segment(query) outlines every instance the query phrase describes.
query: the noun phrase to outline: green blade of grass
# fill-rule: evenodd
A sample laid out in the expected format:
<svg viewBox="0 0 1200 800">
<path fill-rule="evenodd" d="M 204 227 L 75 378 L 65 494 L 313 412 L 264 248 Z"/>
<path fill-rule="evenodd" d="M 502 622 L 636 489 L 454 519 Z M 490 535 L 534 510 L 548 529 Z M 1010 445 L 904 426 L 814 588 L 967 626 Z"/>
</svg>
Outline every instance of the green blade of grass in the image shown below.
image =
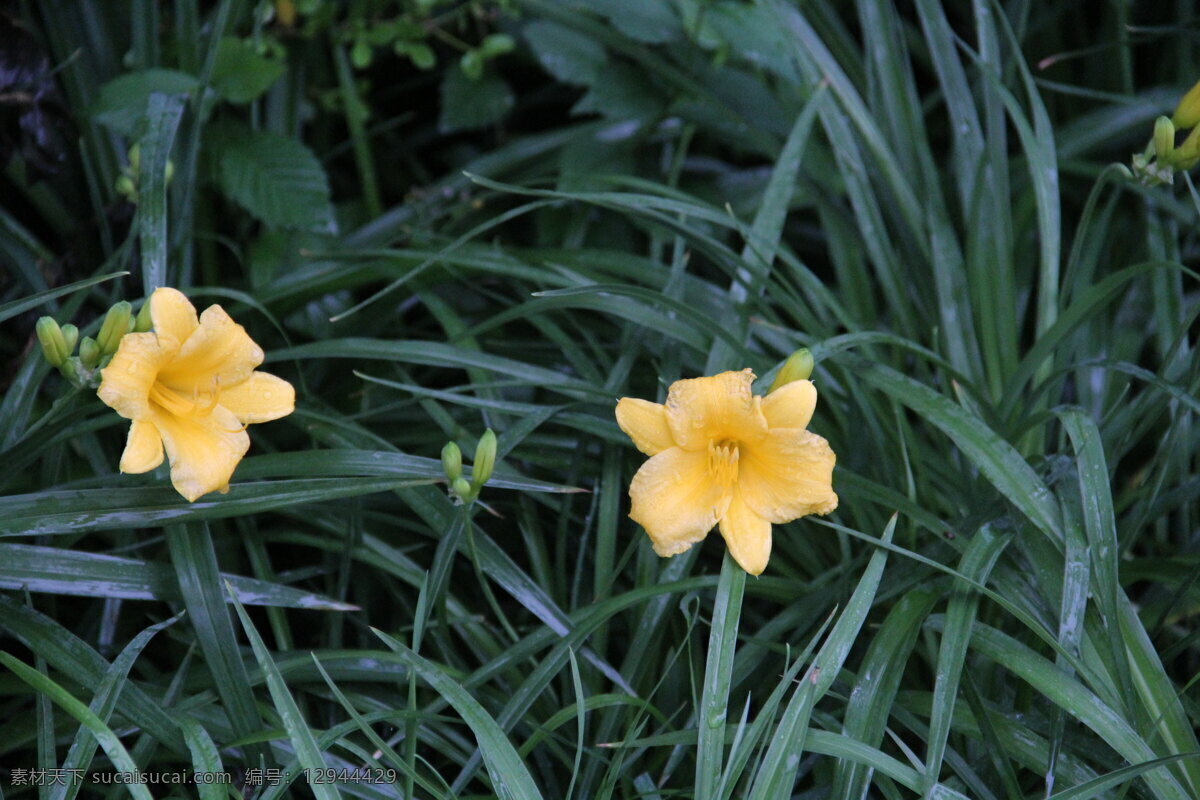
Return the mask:
<svg viewBox="0 0 1200 800">
<path fill-rule="evenodd" d="M 360 730 L 380 753 L 387 756 L 389 761 L 438 800 L 451 796 L 444 791 L 444 787 L 435 784 L 410 765 L 409 761 L 395 752 L 390 745 L 379 736 L 370 725 L 368 720 L 357 710 L 329 675 L 315 654 L 310 654 L 313 663 L 341 706 L 345 709 Z"/>
<path fill-rule="evenodd" d="M 74 282 L 58 288 L 37 293 L 24 298 L 6 303 L 0 305 L 0 322 L 37 307 L 51 300 L 101 283 L 128 275 L 128 272 L 117 272 Z"/>
<path fill-rule="evenodd" d="M 748 800 L 785 800 L 792 794 L 801 755 L 804 751 L 813 707 L 832 685 L 848 655 L 872 605 L 887 561 L 887 550 L 880 548 L 873 553 L 855 589 L 825 642 L 817 653 L 812 666 L 793 693 L 754 779 Z M 898 517 L 893 515 L 881 537 L 882 542 L 890 545 Z"/>
<path fill-rule="evenodd" d="M 742 724 L 737 725 L 736 738 L 731 747 L 722 779 L 720 797 L 724 800 L 730 800 L 755 749 L 759 748 L 775 722 L 777 711 L 800 670 L 809 660 L 812 653 L 834 619 L 832 612 L 813 634 L 802 651 L 792 662 L 759 710 L 754 720 L 748 727 Z"/>
<path fill-rule="evenodd" d="M 529 771 L 496 721 L 463 686 L 436 665 L 419 656 L 397 640 L 381 631 L 373 629 L 374 633 L 390 648 L 405 658 L 416 672 L 447 702 L 458 712 L 474 733 L 491 780 L 491 790 L 502 800 L 541 800 L 542 796 Z"/>
<path fill-rule="evenodd" d="M 585 382 L 546 368 L 491 354 L 434 341 L 381 340 L 356 338 L 326 340 L 267 353 L 267 362 L 300 359 L 345 358 L 359 360 L 389 360 L 447 368 L 460 367 L 475 367 L 520 379 L 544 388 L 594 399 L 598 396 L 606 396 Z"/>
<path fill-rule="evenodd" d="M 813 93 L 794 122 L 769 178 L 753 222 L 747 234 L 741 256 L 744 266 L 739 269 L 729 289 L 730 304 L 726 307 L 719 329 L 732 331 L 731 336 L 736 345 L 742 345 L 748 323 L 746 310 L 755 307 L 753 301 L 742 308 L 752 291 L 760 291 L 768 279 L 792 199 L 805 150 L 817 112 L 827 95 L 823 86 Z M 737 351 L 723 339 L 713 341 L 704 371 L 711 374 L 731 365 Z"/>
<path fill-rule="evenodd" d="M 0 627 L 74 682 L 93 690 L 100 686 L 112 666 L 87 643 L 47 616 L 0 594 Z M 170 715 L 136 683 L 128 682 L 117 699 L 116 711 L 176 753 L 186 753 L 186 747 Z"/>
<path fill-rule="evenodd" d="M 924 773 L 924 785 L 927 792 L 938 782 L 952 724 L 953 713 L 971 634 L 979 603 L 979 594 L 959 584 L 952 592 L 946 613 L 942 639 L 937 657 L 936 674 Z M 996 536 L 985 526 L 975 532 L 959 566 L 959 572 L 979 583 L 985 583 L 997 560 L 1011 539 L 1006 536 Z"/>
<path fill-rule="evenodd" d="M 369 478 L 343 478 L 339 479 L 286 480 L 232 485 L 228 495 L 213 494 L 189 504 L 172 488 L 68 490 L 27 494 L 0 498 L 0 536 L 26 536 L 38 534 L 62 534 L 101 530 L 141 528 L 225 518 L 312 503 L 393 490 L 431 481 Z"/>
<path fill-rule="evenodd" d="M 970 641 L 971 647 L 984 656 L 1024 680 L 1058 706 L 1087 726 L 1127 761 L 1137 763 L 1154 760 L 1157 756 L 1146 741 L 1119 715 L 1080 683 L 1064 675 L 1058 667 L 1013 638 L 992 627 L 976 622 L 974 634 Z M 1144 778 L 1159 798 L 1185 798 L 1187 793 L 1170 772 L 1162 767 L 1145 772 Z"/>
<path fill-rule="evenodd" d="M 723 559 L 713 613 L 700 703 L 696 713 L 697 738 L 695 793 L 696 800 L 715 800 L 724 766 L 724 742 L 729 698 L 746 573 L 727 550 Z"/>
<path fill-rule="evenodd" d="M 192 523 L 187 525 L 170 525 L 165 530 L 165 536 L 181 594 L 202 653 L 212 675 L 214 684 L 235 735 L 239 737 L 250 737 L 264 727 L 254 699 L 236 639 L 221 581 L 212 536 L 204 523 Z"/>
<path fill-rule="evenodd" d="M 167 258 L 167 194 L 166 171 L 168 159 L 183 112 L 184 103 L 182 98 L 155 93 L 151 95 L 147 112 L 148 127 L 140 143 L 140 162 L 138 196 L 138 226 L 142 259 L 142 278 L 144 295 L 148 297 L 154 289 L 169 285 Z"/>
<path fill-rule="evenodd" d="M 232 601 L 244 631 L 251 644 L 255 657 L 266 678 L 266 683 L 274 705 L 281 718 L 300 765 L 309 773 L 327 768 L 324 755 L 290 692 L 271 655 L 244 608 L 237 600 L 231 588 L 226 585 L 226 593 Z M 317 800 L 340 800 L 341 794 L 334 784 L 312 781 L 308 785 Z M 296 776 L 292 775 L 285 778 L 288 782 Z"/>
<path fill-rule="evenodd" d="M 913 589 L 901 597 L 880 626 L 859 669 L 858 679 L 850 695 L 856 700 L 846 710 L 844 732 L 847 737 L 875 747 L 882 742 L 890 713 L 906 664 L 913 649 L 922 624 L 940 595 L 931 589 Z M 839 761 L 831 796 L 843 800 L 862 797 L 866 793 L 870 777 L 869 771 L 861 763 Z"/>
<path fill-rule="evenodd" d="M 225 774 L 219 751 L 205 728 L 184 713 L 176 714 L 175 721 L 179 726 L 192 757 L 193 771 L 198 774 L 217 775 Z M 196 781 L 196 788 L 201 800 L 222 800 L 227 796 L 228 790 L 226 786 L 216 782 Z"/>
<path fill-rule="evenodd" d="M 94 712 L 54 681 L 5 652 L 0 652 L 0 662 L 38 692 L 47 696 L 57 705 L 81 723 L 94 738 L 117 769 L 131 775 L 138 774 L 139 770 L 118 737 Z M 144 784 L 131 783 L 126 786 L 136 800 L 154 800 Z"/>
<path fill-rule="evenodd" d="M 383 451 L 348 449 L 331 449 L 313 451 L 269 454 L 246 459 L 239 468 L 239 476 L 249 479 L 276 478 L 297 479 L 356 476 L 376 478 L 392 477 L 413 479 L 414 484 L 445 480 L 441 460 Z M 553 492 L 572 493 L 584 491 L 577 488 L 522 477 L 500 469 L 488 481 L 487 487 L 534 492 Z M 464 467 L 463 474 L 469 481 L 473 473 L 472 467 Z"/>
<path fill-rule="evenodd" d="M 1106 789 L 1128 782 L 1152 769 L 1179 761 L 1200 759 L 1200 751 L 1196 751 L 1159 758 L 1144 762 L 1125 766 L 1086 782 L 1051 795 L 1047 800 L 1086 800 L 1098 796 Z"/>
<path fill-rule="evenodd" d="M 926 386 L 888 367 L 855 357 L 842 356 L 870 383 L 913 410 L 945 433 L 971 460 L 995 487 L 1029 518 L 1048 539 L 1061 549 L 1063 539 L 1060 511 L 1050 491 L 1015 449 L 977 418 L 971 415 L 960 406 Z"/>
<path fill-rule="evenodd" d="M 174 571 L 168 565 L 60 548 L 0 543 L 0 588 L 17 589 L 24 587 L 33 592 L 81 596 L 172 601 L 180 598 Z M 245 604 L 321 610 L 351 610 L 357 607 L 321 595 L 270 582 L 223 573 L 222 578 L 233 585 L 239 600 Z"/>
<path fill-rule="evenodd" d="M 134 662 L 154 635 L 180 619 L 185 612 L 181 612 L 175 616 L 147 628 L 134 637 L 113 662 L 103 680 L 97 688 L 88 709 L 102 723 L 107 725 Z M 85 722 L 76 735 L 61 768 L 67 770 L 88 770 L 99 742 L 91 733 L 89 727 Z M 83 783 L 71 781 L 66 784 L 58 784 L 51 787 L 50 800 L 72 800 L 77 794 Z"/>
</svg>

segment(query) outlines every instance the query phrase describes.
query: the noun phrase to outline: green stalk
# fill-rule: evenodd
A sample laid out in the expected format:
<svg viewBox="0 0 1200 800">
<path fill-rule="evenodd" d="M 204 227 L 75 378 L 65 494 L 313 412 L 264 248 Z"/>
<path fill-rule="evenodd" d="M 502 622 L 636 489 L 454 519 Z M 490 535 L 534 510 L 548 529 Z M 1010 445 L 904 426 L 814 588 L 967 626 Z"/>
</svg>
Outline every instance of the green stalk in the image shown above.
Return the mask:
<svg viewBox="0 0 1200 800">
<path fill-rule="evenodd" d="M 733 666 L 746 574 L 727 551 L 725 555 L 719 580 L 713 614 L 703 689 L 697 724 L 698 734 L 695 796 L 696 800 L 709 800 L 716 798 L 722 772 L 728 701 L 733 674 Z"/>
</svg>

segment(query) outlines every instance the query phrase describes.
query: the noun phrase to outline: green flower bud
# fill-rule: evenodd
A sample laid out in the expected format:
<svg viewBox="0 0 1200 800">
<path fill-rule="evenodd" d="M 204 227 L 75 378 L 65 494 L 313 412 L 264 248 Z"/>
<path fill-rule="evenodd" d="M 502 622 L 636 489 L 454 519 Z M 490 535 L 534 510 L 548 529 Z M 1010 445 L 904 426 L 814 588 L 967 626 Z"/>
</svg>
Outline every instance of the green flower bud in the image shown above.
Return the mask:
<svg viewBox="0 0 1200 800">
<path fill-rule="evenodd" d="M 1183 97 L 1176 108 L 1171 119 L 1176 128 L 1187 129 L 1195 127 L 1200 121 L 1200 82 L 1197 82 Z"/>
<path fill-rule="evenodd" d="M 496 459 L 497 441 L 493 431 L 489 428 L 481 437 L 476 452 L 473 467 L 471 486 L 476 493 L 491 477 Z"/>
<path fill-rule="evenodd" d="M 131 321 L 131 307 L 128 302 L 122 301 L 112 306 L 105 317 L 97 337 L 97 342 L 103 354 L 108 355 L 115 353 L 119 346 L 121 338 L 130 331 Z"/>
<path fill-rule="evenodd" d="M 63 333 L 56 321 L 48 316 L 43 316 L 36 322 L 35 331 L 41 347 L 43 355 L 50 364 L 56 367 L 60 367 L 70 355 Z"/>
<path fill-rule="evenodd" d="M 90 337 L 84 337 L 80 343 L 79 354 L 80 362 L 88 369 L 94 369 L 97 365 L 102 354 L 101 348 L 97 342 Z"/>
<path fill-rule="evenodd" d="M 164 171 L 164 178 L 167 185 L 171 184 L 175 169 L 172 161 L 168 159 Z"/>
<path fill-rule="evenodd" d="M 796 380 L 805 380 L 809 378 L 814 366 L 814 360 L 808 348 L 801 348 L 791 354 L 778 371 L 767 393 L 772 392 Z"/>
<path fill-rule="evenodd" d="M 132 202 L 136 202 L 137 196 L 137 188 L 133 179 L 127 174 L 122 174 L 117 179 L 115 183 L 115 188 L 117 192 L 125 197 Z"/>
<path fill-rule="evenodd" d="M 135 319 L 133 329 L 134 332 L 149 332 L 152 328 L 152 322 L 149 297 L 143 303 Z"/>
<path fill-rule="evenodd" d="M 461 478 L 462 472 L 462 457 L 461 450 L 455 442 L 449 441 L 444 447 L 441 453 L 441 458 L 444 471 L 449 483 Z"/>
<path fill-rule="evenodd" d="M 450 482 L 451 493 L 456 502 L 460 504 L 472 501 L 476 494 L 471 485 L 465 478 L 459 477 Z"/>
<path fill-rule="evenodd" d="M 129 165 L 132 171 L 136 174 L 140 171 L 140 143 L 134 143 L 130 148 L 127 153 Z"/>
<path fill-rule="evenodd" d="M 70 357 L 74 351 L 79 338 L 79 333 L 78 328 L 74 325 L 69 323 L 61 326 L 61 331 L 66 347 L 66 356 Z"/>
<path fill-rule="evenodd" d="M 1175 150 L 1175 127 L 1169 118 L 1161 116 L 1156 119 L 1153 138 L 1155 153 L 1158 161 L 1162 164 L 1170 164 Z"/>
</svg>

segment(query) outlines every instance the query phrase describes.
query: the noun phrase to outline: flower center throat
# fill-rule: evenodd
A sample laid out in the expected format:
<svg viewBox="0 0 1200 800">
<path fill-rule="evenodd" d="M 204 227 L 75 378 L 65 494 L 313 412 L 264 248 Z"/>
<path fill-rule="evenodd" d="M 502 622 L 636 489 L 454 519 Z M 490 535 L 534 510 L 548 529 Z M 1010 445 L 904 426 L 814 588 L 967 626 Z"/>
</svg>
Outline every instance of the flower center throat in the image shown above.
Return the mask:
<svg viewBox="0 0 1200 800">
<path fill-rule="evenodd" d="M 158 381 L 153 384 L 148 399 L 175 417 L 205 417 L 218 405 L 220 398 L 220 388 L 218 379 L 214 376 L 211 391 L 202 392 L 194 388 L 190 399 L 180 392 Z"/>
<path fill-rule="evenodd" d="M 737 442 L 727 441 L 710 441 L 708 447 L 707 471 L 715 482 L 723 486 L 729 486 L 737 482 L 738 475 L 738 468 L 740 456 L 740 449 Z"/>
</svg>

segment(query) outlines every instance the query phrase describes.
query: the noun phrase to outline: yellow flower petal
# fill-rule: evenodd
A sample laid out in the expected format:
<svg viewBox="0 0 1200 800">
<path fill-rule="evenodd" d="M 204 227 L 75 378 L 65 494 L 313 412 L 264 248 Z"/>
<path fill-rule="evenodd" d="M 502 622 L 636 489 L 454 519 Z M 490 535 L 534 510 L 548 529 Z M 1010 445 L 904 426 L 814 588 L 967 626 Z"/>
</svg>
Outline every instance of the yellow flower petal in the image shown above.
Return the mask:
<svg viewBox="0 0 1200 800">
<path fill-rule="evenodd" d="M 160 413 L 155 416 L 154 422 L 162 438 L 171 467 L 171 478 L 175 489 L 190 502 L 207 493 L 220 490 L 228 485 L 234 469 L 249 447 L 249 437 L 233 413 L 218 405 L 207 416 L 196 418 Z"/>
<path fill-rule="evenodd" d="M 787 384 L 765 396 L 762 401 L 762 410 L 771 428 L 806 428 L 813 414 L 817 399 L 817 391 L 810 380 L 797 380 Z"/>
<path fill-rule="evenodd" d="M 163 337 L 170 338 L 181 344 L 189 338 L 198 326 L 197 313 L 190 301 L 178 290 L 166 286 L 155 290 L 150 299 L 150 312 L 154 331 Z"/>
<path fill-rule="evenodd" d="M 650 401 L 627 397 L 619 400 L 616 410 L 616 418 L 619 426 L 630 437 L 637 448 L 646 455 L 653 456 L 676 445 L 670 431 L 664 406 Z"/>
<path fill-rule="evenodd" d="M 143 419 L 151 414 L 149 396 L 161 368 L 173 358 L 178 346 L 174 340 L 161 338 L 154 333 L 133 333 L 123 337 L 109 365 L 101 371 L 102 381 L 98 391 L 99 397 L 120 415 L 128 419 Z"/>
<path fill-rule="evenodd" d="M 630 485 L 631 508 L 630 517 L 643 526 L 652 541 L 655 551 L 662 556 L 673 555 L 684 551 L 703 538 L 722 516 L 730 503 L 730 491 L 708 475 L 708 453 L 686 451 L 678 447 L 672 447 L 653 456 L 638 470 Z"/>
<path fill-rule="evenodd" d="M 739 491 L 735 491 L 728 509 L 720 521 L 720 531 L 732 556 L 747 573 L 754 575 L 760 575 L 767 565 L 771 551 L 772 539 L 771 523 L 757 514 L 746 504 Z"/>
<path fill-rule="evenodd" d="M 242 326 L 233 321 L 219 305 L 212 305 L 201 314 L 199 326 L 183 344 L 176 358 L 159 373 L 159 380 L 172 388 L 185 394 L 201 394 L 218 389 L 222 392 L 248 379 L 256 367 L 263 362 L 263 350 L 251 339 Z"/>
<path fill-rule="evenodd" d="M 290 414 L 294 409 L 295 391 L 288 381 L 270 374 L 256 371 L 246 380 L 232 388 L 221 391 L 219 399 L 220 405 L 232 412 L 243 424 L 258 423 L 276 419 Z"/>
<path fill-rule="evenodd" d="M 760 407 L 762 399 L 752 395 L 751 386 L 755 376 L 749 368 L 738 372 L 725 372 L 714 376 L 676 381 L 670 388 L 666 404 L 668 424 L 674 439 L 680 446 L 688 450 L 706 450 L 711 442 L 735 442 L 752 445 L 766 434 L 768 426 Z"/>
<path fill-rule="evenodd" d="M 152 470 L 161 464 L 164 458 L 162 441 L 157 429 L 150 421 L 138 419 L 133 421 L 128 434 L 127 443 L 120 462 L 120 472 L 132 474 L 143 473 Z"/>
<path fill-rule="evenodd" d="M 808 514 L 827 514 L 836 508 L 838 500 L 830 485 L 836 457 L 825 439 L 809 432 L 793 428 L 774 428 L 758 445 L 742 448 L 739 469 L 738 488 L 747 505 L 756 513 L 774 524 L 784 523 Z"/>
</svg>

